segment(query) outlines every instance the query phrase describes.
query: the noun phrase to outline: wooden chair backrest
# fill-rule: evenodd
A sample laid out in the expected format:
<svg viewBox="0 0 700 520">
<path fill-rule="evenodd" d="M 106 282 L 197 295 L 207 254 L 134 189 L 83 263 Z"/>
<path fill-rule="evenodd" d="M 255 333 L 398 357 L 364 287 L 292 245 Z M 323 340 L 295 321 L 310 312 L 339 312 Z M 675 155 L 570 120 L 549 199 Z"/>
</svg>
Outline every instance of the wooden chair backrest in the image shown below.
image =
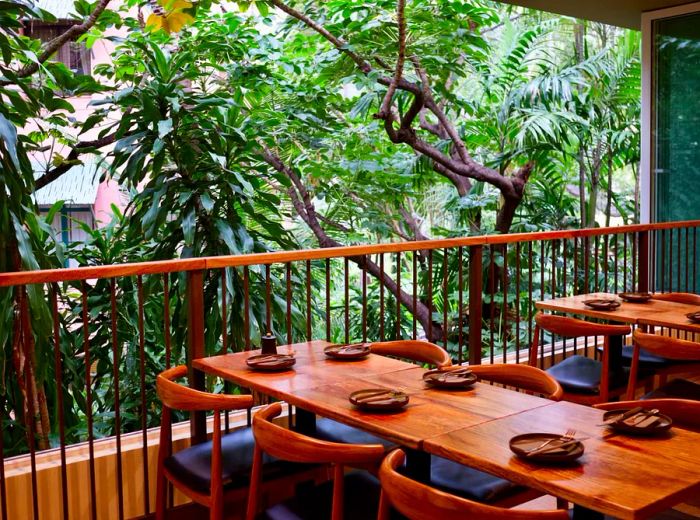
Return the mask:
<svg viewBox="0 0 700 520">
<path fill-rule="evenodd" d="M 561 400 L 563 394 L 563 390 L 560 384 L 552 377 L 544 371 L 538 368 L 527 365 L 519 364 L 493 364 L 491 365 L 471 365 L 470 369 L 482 379 L 488 381 L 543 395 L 552 400 L 557 401 Z"/>
<path fill-rule="evenodd" d="M 253 404 L 253 398 L 249 395 L 238 395 L 216 394 L 200 391 L 180 385 L 173 380 L 187 376 L 187 366 L 181 365 L 162 371 L 156 378 L 156 391 L 163 405 L 169 408 L 186 411 L 231 410 L 250 408 Z"/>
<path fill-rule="evenodd" d="M 394 340 L 396 341 L 375 342 L 370 344 L 371 351 L 376 354 L 385 355 L 403 358 L 423 363 L 434 365 L 439 368 L 452 365 L 452 361 L 448 352 L 438 345 L 422 340 Z"/>
<path fill-rule="evenodd" d="M 532 511 L 504 509 L 483 504 L 449 494 L 413 480 L 399 473 L 396 469 L 404 463 L 405 453 L 398 449 L 390 453 L 382 462 L 379 473 L 382 489 L 379 520 L 388 520 L 390 516 L 390 505 L 411 520 L 462 520 L 466 518 L 485 520 L 565 520 L 569 518 L 567 511 Z"/>
<path fill-rule="evenodd" d="M 613 336 L 626 335 L 631 332 L 631 328 L 626 325 L 614 325 L 594 323 L 574 318 L 549 314 L 538 313 L 535 317 L 536 324 L 539 329 L 544 330 L 561 337 L 568 338 L 592 336 Z"/>
<path fill-rule="evenodd" d="M 385 453 L 385 448 L 381 445 L 357 445 L 322 441 L 284 428 L 271 421 L 281 414 L 282 408 L 281 403 L 274 403 L 259 411 L 253 418 L 253 432 L 255 439 L 255 445 L 246 516 L 246 520 L 254 520 L 257 516 L 260 499 L 260 489 L 262 481 L 262 453 L 267 453 L 281 460 L 302 463 L 334 464 L 332 509 L 331 520 L 343 520 L 343 497 L 344 465 L 377 466 Z"/>
<path fill-rule="evenodd" d="M 671 292 L 669 293 L 657 293 L 653 295 L 653 299 L 685 304 L 700 305 L 700 295 L 692 293 L 680 292 Z"/>
<path fill-rule="evenodd" d="M 604 410 L 608 410 L 629 409 L 637 407 L 642 407 L 645 409 L 658 409 L 661 413 L 671 417 L 675 426 L 695 431 L 700 431 L 700 401 L 681 399 L 650 399 L 646 400 L 624 401 L 596 404 L 595 407 Z"/>
<path fill-rule="evenodd" d="M 700 361 L 700 343 L 675 338 L 667 336 L 645 333 L 638 329 L 634 333 L 633 337 L 635 346 L 662 357 L 673 360 Z"/>
<path fill-rule="evenodd" d="M 282 408 L 281 403 L 274 403 L 259 411 L 253 416 L 253 433 L 256 445 L 266 453 L 278 459 L 294 462 L 305 463 L 356 465 L 363 465 L 381 461 L 386 448 L 379 444 L 358 445 L 325 441 L 304 435 L 288 429 L 272 422 L 272 419 L 280 415 Z"/>
</svg>

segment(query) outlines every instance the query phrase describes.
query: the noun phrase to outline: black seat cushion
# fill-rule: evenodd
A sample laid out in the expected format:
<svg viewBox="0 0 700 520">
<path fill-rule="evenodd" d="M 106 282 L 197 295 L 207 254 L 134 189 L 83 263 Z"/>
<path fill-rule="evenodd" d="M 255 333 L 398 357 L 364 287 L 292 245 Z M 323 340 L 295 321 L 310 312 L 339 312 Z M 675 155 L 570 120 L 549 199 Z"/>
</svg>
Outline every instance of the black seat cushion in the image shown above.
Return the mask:
<svg viewBox="0 0 700 520">
<path fill-rule="evenodd" d="M 222 477 L 225 487 L 248 487 L 253 457 L 254 437 L 250 428 L 241 428 L 222 436 Z M 164 462 L 165 467 L 176 477 L 190 488 L 208 493 L 211 481 L 211 466 L 212 442 L 208 441 L 182 450 L 167 458 Z M 309 468 L 311 466 L 276 460 L 265 454 L 263 458 L 264 465 L 263 476 L 265 480 L 276 478 Z"/>
<path fill-rule="evenodd" d="M 687 399 L 700 401 L 700 384 L 683 379 L 675 379 L 653 391 L 644 395 L 641 399 L 659 399 L 668 398 Z"/>
<path fill-rule="evenodd" d="M 593 359 L 579 355 L 575 355 L 565 359 L 546 370 L 547 373 L 553 377 L 561 384 L 565 391 L 573 393 L 595 394 L 599 393 L 599 389 L 602 371 L 602 363 Z M 609 385 L 610 389 L 621 387 L 627 384 L 625 372 L 611 374 Z"/>
<path fill-rule="evenodd" d="M 316 422 L 316 430 L 315 437 L 324 440 L 335 442 L 340 442 L 350 444 L 381 444 L 388 448 L 394 448 L 396 445 L 386 440 L 367 432 L 327 418 L 319 418 Z"/>
<path fill-rule="evenodd" d="M 527 489 L 511 482 L 481 471 L 471 468 L 441 457 L 431 456 L 431 485 L 446 492 L 469 499 L 484 503 L 496 501 L 516 494 Z"/>
<path fill-rule="evenodd" d="M 326 520 L 331 517 L 333 481 L 331 481 L 313 488 L 307 492 L 269 509 L 257 518 L 263 520 Z M 380 485 L 378 480 L 367 472 L 360 471 L 348 473 L 345 477 L 344 486 L 344 520 L 369 520 L 377 517 L 380 491 Z M 392 514 L 392 520 L 400 517 Z"/>
<path fill-rule="evenodd" d="M 641 348 L 639 358 L 641 364 L 645 365 L 649 368 L 664 368 L 674 364 L 682 363 L 682 361 L 676 361 L 661 357 L 651 353 Z M 630 365 L 632 360 L 634 349 L 632 346 L 624 346 L 622 349 L 622 353 L 623 363 Z"/>
</svg>

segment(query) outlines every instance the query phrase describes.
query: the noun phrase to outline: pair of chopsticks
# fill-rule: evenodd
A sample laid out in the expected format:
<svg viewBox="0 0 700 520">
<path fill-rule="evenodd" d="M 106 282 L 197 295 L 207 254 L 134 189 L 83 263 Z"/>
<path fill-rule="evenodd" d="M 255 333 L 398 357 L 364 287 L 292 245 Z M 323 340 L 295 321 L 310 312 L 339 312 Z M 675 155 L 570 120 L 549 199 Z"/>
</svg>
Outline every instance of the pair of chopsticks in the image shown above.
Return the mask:
<svg viewBox="0 0 700 520">
<path fill-rule="evenodd" d="M 252 361 L 255 364 L 268 364 L 272 362 L 279 362 L 286 361 L 290 356 L 282 354 L 273 354 L 275 355 L 270 355 L 258 358 Z"/>
<path fill-rule="evenodd" d="M 604 421 L 601 425 L 610 425 L 624 423 L 634 427 L 645 428 L 651 426 L 659 420 L 658 414 L 660 410 L 656 409 L 647 410 L 642 407 L 635 407 L 620 415 Z M 635 421 L 631 424 L 628 422 L 631 418 Z"/>
<path fill-rule="evenodd" d="M 360 397 L 355 397 L 355 402 L 363 404 L 383 401 L 395 398 L 396 391 L 392 390 L 381 390 L 379 391 L 370 392 Z"/>
<path fill-rule="evenodd" d="M 545 446 L 542 446 L 535 449 L 527 452 L 526 456 L 530 457 L 531 456 L 545 454 L 553 451 L 557 451 L 565 449 L 577 444 L 582 441 L 587 439 L 587 437 L 577 438 L 573 438 L 568 440 L 564 440 L 567 437 L 563 437 L 559 439 L 553 439 L 553 442 L 549 443 Z M 557 442 L 562 440 L 565 442 Z"/>
</svg>

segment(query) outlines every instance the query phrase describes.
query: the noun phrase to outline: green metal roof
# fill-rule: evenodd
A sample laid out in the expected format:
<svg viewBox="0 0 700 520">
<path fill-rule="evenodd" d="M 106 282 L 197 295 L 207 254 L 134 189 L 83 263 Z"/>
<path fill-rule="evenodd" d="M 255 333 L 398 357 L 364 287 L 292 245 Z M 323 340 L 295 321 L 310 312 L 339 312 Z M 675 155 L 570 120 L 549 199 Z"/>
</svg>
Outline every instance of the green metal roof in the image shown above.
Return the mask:
<svg viewBox="0 0 700 520">
<path fill-rule="evenodd" d="M 100 163 L 96 161 L 87 161 L 83 164 L 75 166 L 54 181 L 37 191 L 34 197 L 39 206 L 50 206 L 60 200 L 65 201 L 66 205 L 77 206 L 92 206 L 95 202 L 100 179 L 103 169 Z M 35 164 L 35 179 L 43 175 L 45 169 L 41 165 Z"/>
</svg>

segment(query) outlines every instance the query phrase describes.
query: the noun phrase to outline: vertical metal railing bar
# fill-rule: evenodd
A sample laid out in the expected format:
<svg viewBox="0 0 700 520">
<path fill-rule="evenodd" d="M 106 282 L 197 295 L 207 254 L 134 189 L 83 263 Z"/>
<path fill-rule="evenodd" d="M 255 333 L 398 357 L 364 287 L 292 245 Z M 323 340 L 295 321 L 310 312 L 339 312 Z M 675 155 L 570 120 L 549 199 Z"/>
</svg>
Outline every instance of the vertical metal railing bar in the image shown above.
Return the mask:
<svg viewBox="0 0 700 520">
<path fill-rule="evenodd" d="M 344 326 L 345 334 L 344 338 L 347 345 L 350 341 L 350 329 L 349 306 L 349 260 L 346 256 L 344 259 Z"/>
<path fill-rule="evenodd" d="M 557 245 L 558 243 L 556 239 L 549 241 L 551 252 L 550 262 L 551 260 L 550 281 L 550 296 L 553 300 L 557 297 L 556 288 L 556 257 Z M 551 349 L 552 363 L 554 363 L 555 350 L 554 349 L 554 342 L 552 342 Z"/>
<path fill-rule="evenodd" d="M 528 348 L 532 345 L 533 339 L 533 308 L 534 310 L 533 301 L 533 242 L 529 241 L 528 244 L 528 300 L 527 298 L 528 306 Z"/>
<path fill-rule="evenodd" d="M 626 292 L 630 289 L 627 282 L 628 278 L 628 264 L 627 260 L 628 252 L 628 234 L 624 233 L 622 236 L 623 240 L 623 279 L 622 290 Z"/>
<path fill-rule="evenodd" d="M 562 252 L 561 251 L 562 266 L 560 272 L 561 274 L 559 278 L 561 285 L 559 294 L 564 297 L 568 296 L 567 283 L 567 241 L 565 238 L 561 240 Z M 564 356 L 566 356 L 567 342 L 567 338 L 563 338 L 563 348 Z M 574 346 L 574 355 L 575 353 L 575 344 Z"/>
<path fill-rule="evenodd" d="M 594 292 L 598 292 L 599 288 L 600 259 L 599 256 L 599 237 L 597 234 L 594 239 Z"/>
<path fill-rule="evenodd" d="M 93 419 L 92 402 L 90 348 L 88 323 L 89 319 L 88 307 L 87 284 L 84 280 L 82 283 L 82 308 L 84 356 L 86 394 L 86 415 L 89 456 L 90 504 L 90 512 L 92 520 L 97 520 L 95 468 Z"/>
<path fill-rule="evenodd" d="M 400 296 L 401 292 L 401 253 L 397 251 L 396 256 L 396 285 L 397 289 L 396 306 L 396 339 L 398 340 L 402 338 L 401 330 L 401 326 L 402 322 L 401 317 L 402 316 L 401 309 L 401 300 Z"/>
<path fill-rule="evenodd" d="M 520 301 L 521 279 L 521 242 L 516 242 L 516 251 L 515 255 L 516 259 L 515 276 L 516 274 L 515 287 L 515 324 L 516 328 L 515 333 L 515 341 L 516 363 L 520 363 Z"/>
<path fill-rule="evenodd" d="M 676 276 L 677 288 L 679 292 L 681 289 L 681 263 L 682 265 L 681 251 L 682 247 L 681 246 L 681 228 L 677 228 L 677 255 Z"/>
<path fill-rule="evenodd" d="M 660 248 L 661 252 L 660 265 L 660 272 L 661 276 L 660 283 L 661 293 L 665 292 L 665 286 L 666 272 L 665 268 L 666 256 L 665 252 L 666 252 L 665 238 L 666 234 L 664 228 L 661 231 L 661 241 Z"/>
<path fill-rule="evenodd" d="M 123 482 L 122 454 L 121 443 L 121 428 L 120 395 L 119 371 L 120 365 L 120 352 L 118 340 L 118 321 L 116 291 L 116 278 L 110 278 L 111 332 L 113 367 L 114 411 L 114 418 L 116 454 L 116 477 L 118 518 L 124 519 Z"/>
<path fill-rule="evenodd" d="M 142 442 L 142 455 L 144 486 L 146 490 L 150 489 L 149 482 L 148 454 L 147 415 L 146 395 L 145 352 L 144 313 L 144 305 L 143 282 L 142 276 L 137 276 L 137 283 L 138 305 L 138 320 L 139 338 L 140 360 L 141 410 Z M 150 514 L 150 493 L 144 493 L 144 508 L 145 514 Z"/>
<path fill-rule="evenodd" d="M 443 271 L 442 275 L 443 279 L 443 326 L 442 324 L 443 332 L 443 348 L 448 351 L 448 316 L 449 296 L 448 292 L 449 288 L 448 283 L 448 250 L 446 247 L 443 251 Z"/>
<path fill-rule="evenodd" d="M 693 278 L 693 292 L 697 294 L 697 275 L 696 277 L 697 271 L 697 227 L 693 227 L 693 275 L 692 280 Z"/>
<path fill-rule="evenodd" d="M 271 264 L 265 264 L 265 323 L 266 331 L 260 331 L 260 335 L 266 334 L 272 332 L 272 323 L 271 300 Z"/>
<path fill-rule="evenodd" d="M 36 459 L 36 437 L 34 404 L 37 399 L 33 391 L 34 385 L 31 379 L 35 375 L 33 367 L 30 364 L 29 368 L 23 371 L 24 384 L 26 389 L 26 398 L 23 408 L 25 422 L 27 426 L 27 438 L 30 457 L 32 500 L 33 519 L 39 520 L 38 491 Z M 29 351 L 29 347 L 26 343 L 28 340 L 27 336 L 32 334 L 31 329 L 29 306 L 27 300 L 26 286 L 23 286 L 18 289 L 20 291 L 19 308 L 19 318 L 21 321 L 19 342 L 22 344 L 21 348 L 25 351 Z"/>
<path fill-rule="evenodd" d="M 168 273 L 163 273 L 163 285 L 164 297 L 163 301 L 164 309 L 164 327 L 165 352 L 166 357 L 165 361 L 166 369 L 169 369 L 171 365 L 171 347 L 170 324 L 170 306 L 169 283 Z"/>
<path fill-rule="evenodd" d="M 311 264 L 310 260 L 307 260 L 305 265 L 306 271 L 305 281 L 306 297 L 306 340 L 311 342 L 312 338 L 312 327 L 313 319 L 312 315 L 311 298 Z"/>
<path fill-rule="evenodd" d="M 631 245 L 632 249 L 631 264 L 632 275 L 631 284 L 631 290 L 633 291 L 639 286 L 637 278 L 637 272 L 639 259 L 637 254 L 638 250 L 638 242 L 641 236 L 636 233 L 632 235 Z M 654 257 L 653 256 L 654 241 L 652 236 L 651 246 L 652 248 L 652 254 L 650 260 L 648 257 L 647 262 L 651 261 L 652 267 L 651 272 L 653 276 Z M 656 290 L 654 286 L 651 287 Z"/>
<path fill-rule="evenodd" d="M 60 345 L 60 331 L 58 301 L 58 293 L 59 289 L 57 284 L 50 287 L 53 329 L 54 355 L 54 370 L 57 390 L 56 397 L 56 405 L 58 412 L 59 440 L 60 445 L 62 514 L 64 520 L 68 520 L 69 516 L 68 487 L 66 453 L 65 423 L 63 389 L 63 366 Z M 0 474 L 1 486 L 3 519 L 7 519 L 5 508 L 4 462 L 2 449 L 0 446 L 0 460 L 2 460 L 2 469 Z M 0 430 L 0 438 L 3 434 Z"/>
<path fill-rule="evenodd" d="M 326 341 L 330 342 L 331 338 L 331 269 L 331 265 L 330 260 L 328 257 L 325 262 L 325 323 Z"/>
<path fill-rule="evenodd" d="M 292 266 L 291 262 L 287 262 L 285 265 L 286 293 L 286 317 L 285 315 L 286 326 L 287 344 L 293 344 L 292 329 Z"/>
<path fill-rule="evenodd" d="M 578 246 L 578 241 L 575 236 L 573 239 L 573 273 L 572 277 L 573 289 L 572 294 L 575 295 L 579 294 L 579 289 L 578 278 L 579 274 L 578 269 L 579 264 L 578 257 L 579 253 Z M 574 337 L 572 342 L 573 344 L 573 353 L 578 355 L 578 338 Z"/>
<path fill-rule="evenodd" d="M 489 363 L 494 364 L 495 346 L 495 294 L 496 290 L 495 249 L 493 245 L 490 245 L 489 250 L 489 275 L 488 279 L 489 283 L 489 294 L 490 298 L 489 307 Z"/>
<path fill-rule="evenodd" d="M 250 324 L 250 311 L 249 288 L 249 283 L 250 275 L 248 266 L 244 266 L 243 271 L 243 285 L 244 307 L 244 315 L 243 319 L 244 329 L 244 340 L 245 350 L 247 351 L 251 349 Z"/>
<path fill-rule="evenodd" d="M 418 262 L 417 264 L 418 252 L 413 250 L 412 255 L 412 288 L 413 308 L 416 309 L 417 307 L 417 301 L 418 295 L 417 289 L 418 283 Z M 415 311 L 412 315 L 412 339 L 417 339 L 417 320 Z"/>
<path fill-rule="evenodd" d="M 502 280 L 503 292 L 502 315 L 501 330 L 503 346 L 502 361 L 505 364 L 507 360 L 508 342 L 508 286 L 509 282 L 508 275 L 508 244 L 503 244 L 503 248 L 502 252 L 503 256 L 503 267 Z"/>
<path fill-rule="evenodd" d="M 385 321 L 385 304 L 384 281 L 385 271 L 384 254 L 380 252 L 379 257 L 379 305 L 379 335 L 380 341 L 385 341 L 385 333 L 384 329 Z"/>
<path fill-rule="evenodd" d="M 367 288 L 368 282 L 366 269 L 361 270 L 362 297 L 362 342 L 367 342 Z M 363 258 L 363 265 L 366 266 L 368 262 L 368 257 L 365 255 Z"/>
<path fill-rule="evenodd" d="M 613 248 L 614 268 L 614 272 L 613 276 L 614 280 L 613 291 L 614 293 L 618 293 L 618 289 L 619 259 L 618 251 L 619 247 L 619 235 L 615 235 L 613 241 Z"/>
<path fill-rule="evenodd" d="M 464 336 L 463 332 L 464 326 L 463 317 L 464 313 L 463 298 L 464 294 L 463 279 L 463 247 L 458 247 L 458 363 L 460 364 L 464 362 L 463 353 L 463 344 Z"/>
<path fill-rule="evenodd" d="M 685 292 L 689 292 L 689 273 L 690 269 L 689 268 L 689 235 L 690 229 L 685 227 L 685 267 L 684 271 L 685 277 Z"/>
<path fill-rule="evenodd" d="M 221 282 L 221 336 L 222 346 L 219 354 L 228 354 L 228 309 L 227 268 L 223 268 L 220 270 Z M 228 412 L 224 414 L 224 428 L 226 433 L 229 433 L 230 429 L 230 415 Z M 224 381 L 224 392 L 229 394 L 230 388 L 228 381 Z"/>
<path fill-rule="evenodd" d="M 609 242 L 610 236 L 606 234 L 603 238 L 603 254 L 602 259 L 603 279 L 604 287 L 603 292 L 609 292 Z"/>
<path fill-rule="evenodd" d="M 7 494 L 5 474 L 4 436 L 5 428 L 5 407 L 3 402 L 3 405 L 0 409 L 0 510 L 3 520 L 9 520 L 7 510 Z M 64 520 L 67 520 L 67 508 L 64 506 Z M 62 462 L 63 467 L 65 467 L 65 462 Z"/>
<path fill-rule="evenodd" d="M 482 357 L 482 344 L 483 278 L 483 245 L 477 245 L 475 246 L 469 246 L 469 301 L 468 305 L 469 311 L 468 360 L 470 365 L 476 365 L 481 363 Z"/>
<path fill-rule="evenodd" d="M 428 330 L 426 331 L 427 335 L 429 341 L 432 341 L 432 326 L 433 318 L 432 320 L 433 301 L 432 284 L 433 262 L 433 251 L 431 248 L 428 252 L 428 264 L 427 287 L 428 320 Z"/>
<path fill-rule="evenodd" d="M 544 240 L 540 240 L 540 292 L 539 299 L 544 301 L 545 297 L 545 251 L 545 244 Z M 544 355 L 545 351 L 544 346 L 544 331 L 541 330 L 540 333 L 539 343 L 540 349 L 539 362 L 540 360 L 540 368 L 544 368 Z"/>
</svg>

